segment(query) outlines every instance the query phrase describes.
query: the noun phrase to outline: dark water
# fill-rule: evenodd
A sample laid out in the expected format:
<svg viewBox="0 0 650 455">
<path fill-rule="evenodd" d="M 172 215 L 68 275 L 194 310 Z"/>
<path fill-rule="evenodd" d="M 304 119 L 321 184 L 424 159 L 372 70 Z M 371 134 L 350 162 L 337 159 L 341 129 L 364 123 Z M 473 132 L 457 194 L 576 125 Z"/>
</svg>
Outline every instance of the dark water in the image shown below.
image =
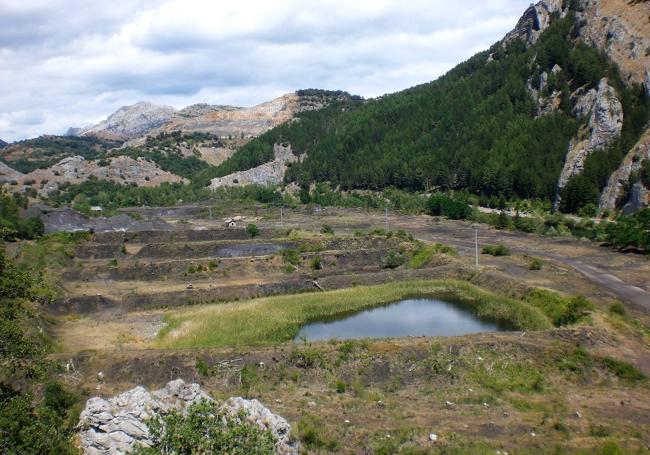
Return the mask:
<svg viewBox="0 0 650 455">
<path fill-rule="evenodd" d="M 215 257 L 233 257 L 256 256 L 262 256 L 276 253 L 285 248 L 295 248 L 295 244 L 286 243 L 282 244 L 273 244 L 261 243 L 257 244 L 251 243 L 245 244 L 237 244 L 221 247 L 214 254 Z"/>
<path fill-rule="evenodd" d="M 295 340 L 328 340 L 333 338 L 344 339 L 396 337 L 425 335 L 430 336 L 448 336 L 461 335 L 482 332 L 493 332 L 507 329 L 495 322 L 480 319 L 473 315 L 471 311 L 454 302 L 427 298 L 401 300 L 389 305 L 366 310 L 339 318 L 326 320 L 305 325 L 300 331 Z"/>
</svg>

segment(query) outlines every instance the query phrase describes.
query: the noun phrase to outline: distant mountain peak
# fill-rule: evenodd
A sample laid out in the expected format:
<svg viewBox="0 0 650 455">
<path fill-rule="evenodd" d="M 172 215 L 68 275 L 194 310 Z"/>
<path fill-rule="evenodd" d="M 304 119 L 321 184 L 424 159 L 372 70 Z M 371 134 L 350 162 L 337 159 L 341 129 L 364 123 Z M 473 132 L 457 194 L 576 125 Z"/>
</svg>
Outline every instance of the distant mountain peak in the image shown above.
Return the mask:
<svg viewBox="0 0 650 455">
<path fill-rule="evenodd" d="M 121 107 L 106 119 L 93 126 L 81 130 L 78 135 L 92 135 L 105 136 L 124 139 L 131 139 L 145 134 L 152 129 L 162 125 L 171 120 L 176 113 L 175 107 L 157 105 L 150 102 L 141 101 L 134 104 Z"/>
</svg>

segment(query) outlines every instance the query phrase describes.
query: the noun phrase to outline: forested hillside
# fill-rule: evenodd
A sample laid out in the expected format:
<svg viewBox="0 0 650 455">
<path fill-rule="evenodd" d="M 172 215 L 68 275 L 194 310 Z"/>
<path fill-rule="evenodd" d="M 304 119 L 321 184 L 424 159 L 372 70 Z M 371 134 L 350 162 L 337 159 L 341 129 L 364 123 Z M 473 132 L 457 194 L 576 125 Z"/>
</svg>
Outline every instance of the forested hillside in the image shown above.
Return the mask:
<svg viewBox="0 0 650 455">
<path fill-rule="evenodd" d="M 609 176 L 641 133 L 648 118 L 648 102 L 641 87 L 624 85 L 614 64 L 596 50 L 574 39 L 579 25 L 572 11 L 564 18 L 556 17 L 534 45 L 527 46 L 523 40 L 516 39 L 504 46 L 501 42 L 461 64 L 436 81 L 364 102 L 352 101 L 336 104 L 320 111 L 300 114 L 299 119 L 271 130 L 243 147 L 219 168 L 217 174 L 222 175 L 263 163 L 271 158 L 273 144 L 279 142 L 290 143 L 295 153 L 308 155 L 299 163 L 292 164 L 285 179 L 305 185 L 313 181 L 329 181 L 345 189 L 356 188 L 380 189 L 391 186 L 411 190 L 467 190 L 473 193 L 511 197 L 553 199 L 569 144 L 586 120 L 572 113 L 576 100 L 571 95 L 578 89 L 584 92 L 606 77 L 619 94 L 626 119 L 620 139 L 603 153 L 594 153 L 587 160 L 584 173 L 578 178 L 572 178 L 564 191 L 565 209 L 573 211 L 590 202 L 595 203 Z M 555 92 L 556 106 L 541 115 L 532 92 L 539 90 L 542 96 L 550 97 Z"/>
</svg>

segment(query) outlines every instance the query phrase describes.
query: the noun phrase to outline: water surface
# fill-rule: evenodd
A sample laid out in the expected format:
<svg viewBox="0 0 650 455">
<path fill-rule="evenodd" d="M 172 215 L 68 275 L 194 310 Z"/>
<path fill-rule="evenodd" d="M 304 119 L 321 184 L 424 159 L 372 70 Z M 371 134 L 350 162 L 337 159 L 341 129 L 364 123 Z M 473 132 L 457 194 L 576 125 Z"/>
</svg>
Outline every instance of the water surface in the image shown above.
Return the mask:
<svg viewBox="0 0 650 455">
<path fill-rule="evenodd" d="M 373 308 L 356 313 L 312 323 L 303 326 L 295 340 L 328 340 L 333 338 L 344 339 L 375 338 L 413 336 L 452 336 L 483 332 L 493 332 L 507 329 L 496 322 L 478 318 L 467 308 L 463 307 L 460 303 L 451 301 L 427 298 L 416 298 L 403 300 L 384 306 Z"/>
</svg>

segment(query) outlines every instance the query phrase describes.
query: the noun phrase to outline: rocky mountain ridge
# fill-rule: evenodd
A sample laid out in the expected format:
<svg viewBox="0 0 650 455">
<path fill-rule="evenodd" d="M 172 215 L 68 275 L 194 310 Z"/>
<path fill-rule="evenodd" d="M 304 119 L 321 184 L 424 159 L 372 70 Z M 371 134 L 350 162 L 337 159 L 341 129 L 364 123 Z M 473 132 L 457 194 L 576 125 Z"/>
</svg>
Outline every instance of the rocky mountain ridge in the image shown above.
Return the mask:
<svg viewBox="0 0 650 455">
<path fill-rule="evenodd" d="M 256 136 L 291 119 L 299 112 L 318 109 L 337 99 L 350 96 L 346 93 L 317 90 L 303 90 L 287 94 L 252 107 L 241 107 L 225 105 L 212 105 L 204 103 L 195 104 L 179 110 L 169 106 L 161 106 L 146 102 L 139 102 L 130 106 L 123 106 L 106 119 L 91 127 L 79 129 L 73 128 L 69 130 L 69 135 L 86 136 L 92 135 L 104 138 L 127 140 L 127 145 L 142 145 L 148 135 L 156 135 L 162 132 L 182 131 L 184 133 L 200 132 L 213 134 L 223 137 L 249 137 Z"/>
<path fill-rule="evenodd" d="M 8 145 L 8 143 L 4 141 L 1 138 L 0 141 L 0 149 L 3 148 Z"/>
</svg>

